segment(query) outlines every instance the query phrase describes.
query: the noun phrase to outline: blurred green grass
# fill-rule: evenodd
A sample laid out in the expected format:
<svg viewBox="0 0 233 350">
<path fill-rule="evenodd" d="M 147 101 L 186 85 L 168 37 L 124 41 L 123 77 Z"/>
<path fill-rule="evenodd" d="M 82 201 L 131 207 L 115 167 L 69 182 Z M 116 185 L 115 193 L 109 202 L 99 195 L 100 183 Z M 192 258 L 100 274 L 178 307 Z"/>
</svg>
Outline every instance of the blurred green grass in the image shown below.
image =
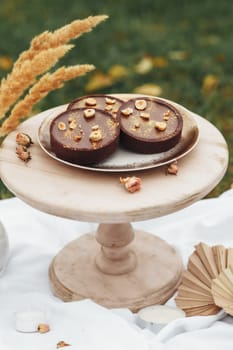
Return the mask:
<svg viewBox="0 0 233 350">
<path fill-rule="evenodd" d="M 102 84 L 94 92 L 99 93 L 132 92 L 138 87 L 144 84 L 155 84 L 161 91 L 161 97 L 167 98 L 181 104 L 212 122 L 223 134 L 229 146 L 230 156 L 229 166 L 225 177 L 209 196 L 216 196 L 229 188 L 232 182 L 233 158 L 232 148 L 233 142 L 233 37 L 232 25 L 233 21 L 233 7 L 228 0 L 178 1 L 146 0 L 142 1 L 136 0 L 129 1 L 125 0 L 98 2 L 94 4 L 92 0 L 78 1 L 51 0 L 43 1 L 31 0 L 30 4 L 25 0 L 1 0 L 0 11 L 0 78 L 5 77 L 8 71 L 3 63 L 1 66 L 1 58 L 16 60 L 21 51 L 25 50 L 34 36 L 45 30 L 53 30 L 74 20 L 84 18 L 90 15 L 103 14 L 109 15 L 109 19 L 97 27 L 90 33 L 86 34 L 74 41 L 75 47 L 68 55 L 59 62 L 59 66 L 81 63 L 90 63 L 95 65 L 98 72 L 104 75 L 108 75 L 110 69 L 116 65 L 122 65 L 128 73 L 113 80 L 110 85 L 106 87 Z M 95 76 L 95 72 L 66 84 L 64 88 L 52 93 L 36 106 L 35 113 L 69 101 L 88 92 L 86 88 Z M 135 67 L 147 57 L 153 63 L 153 67 L 140 73 Z M 5 198 L 11 194 L 0 183 L 0 198 Z"/>
</svg>

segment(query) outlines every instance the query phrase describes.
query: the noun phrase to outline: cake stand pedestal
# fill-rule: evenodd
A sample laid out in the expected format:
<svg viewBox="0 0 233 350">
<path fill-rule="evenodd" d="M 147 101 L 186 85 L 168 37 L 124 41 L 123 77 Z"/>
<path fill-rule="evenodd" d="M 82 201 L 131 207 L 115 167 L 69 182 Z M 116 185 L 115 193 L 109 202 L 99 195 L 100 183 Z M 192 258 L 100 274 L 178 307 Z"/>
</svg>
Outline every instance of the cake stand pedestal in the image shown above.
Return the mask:
<svg viewBox="0 0 233 350">
<path fill-rule="evenodd" d="M 159 238 L 142 231 L 136 231 L 134 236 L 134 232 L 130 223 L 125 223 L 121 224 L 100 224 L 97 231 L 97 235 L 89 234 L 85 235 L 69 244 L 54 258 L 49 271 L 51 284 L 55 295 L 66 301 L 73 300 L 78 300 L 88 297 L 105 306 L 110 307 L 127 307 L 134 311 L 148 305 L 162 303 L 169 299 L 176 289 L 180 281 L 182 270 L 182 264 L 181 259 L 175 249 Z"/>
<path fill-rule="evenodd" d="M 200 135 L 200 141 L 193 151 L 179 161 L 179 172 L 177 176 L 166 175 L 166 166 L 132 173 L 142 179 L 142 189 L 132 194 L 127 192 L 120 183 L 119 176 L 128 176 L 130 173 L 104 173 L 69 167 L 49 157 L 40 147 L 37 142 L 37 130 L 43 119 L 52 113 L 56 114 L 64 110 L 64 105 L 40 114 L 23 123 L 5 139 L 0 150 L 0 172 L 2 180 L 14 194 L 30 205 L 45 212 L 58 216 L 83 221 L 100 223 L 96 234 L 89 233 L 68 244 L 54 258 L 49 269 L 50 282 L 54 294 L 66 301 L 89 298 L 107 307 L 127 307 L 134 311 L 149 305 L 163 303 L 172 296 L 180 282 L 183 268 L 180 256 L 166 241 L 146 232 L 133 230 L 132 222 L 145 220 L 162 216 L 184 208 L 207 195 L 221 180 L 226 170 L 228 162 L 228 150 L 224 138 L 216 128 L 202 117 L 192 114 L 198 124 Z M 31 148 L 32 159 L 27 163 L 22 162 L 15 154 L 15 136 L 20 131 L 30 134 L 34 142 Z"/>
</svg>

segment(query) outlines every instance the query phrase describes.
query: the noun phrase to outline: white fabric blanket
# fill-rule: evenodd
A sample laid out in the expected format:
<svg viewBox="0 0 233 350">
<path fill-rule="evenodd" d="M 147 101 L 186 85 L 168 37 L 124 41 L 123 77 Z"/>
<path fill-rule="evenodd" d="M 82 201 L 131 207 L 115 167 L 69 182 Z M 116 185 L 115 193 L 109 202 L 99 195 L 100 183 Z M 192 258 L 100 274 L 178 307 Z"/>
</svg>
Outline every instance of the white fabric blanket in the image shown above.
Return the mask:
<svg viewBox="0 0 233 350">
<path fill-rule="evenodd" d="M 135 316 L 128 309 L 110 310 L 96 304 L 90 300 L 85 300 L 78 302 L 65 303 L 53 296 L 49 288 L 48 275 L 48 267 L 52 258 L 65 244 L 74 239 L 79 235 L 93 230 L 97 225 L 67 220 L 52 216 L 38 211 L 28 206 L 18 199 L 0 200 L 0 219 L 8 232 L 10 247 L 10 255 L 5 271 L 0 277 L 0 350 L 35 350 L 40 349 L 47 350 L 56 349 L 56 344 L 62 340 L 72 345 L 67 349 L 92 350 L 137 350 L 204 349 L 219 350 L 221 346 L 223 350 L 233 350 L 233 318 L 222 312 L 215 316 L 186 318 L 171 322 L 157 334 L 139 328 L 135 322 Z M 159 236 L 175 246 L 181 253 L 185 264 L 195 245 L 201 241 L 211 245 L 220 244 L 233 247 L 233 190 L 229 190 L 218 198 L 202 200 L 188 208 L 162 218 L 137 223 L 133 224 L 135 228 L 141 228 Z M 45 334 L 33 333 L 20 333 L 15 330 L 15 313 L 29 308 L 47 310 L 51 331 Z M 170 299 L 167 304 L 174 305 L 174 300 Z"/>
</svg>

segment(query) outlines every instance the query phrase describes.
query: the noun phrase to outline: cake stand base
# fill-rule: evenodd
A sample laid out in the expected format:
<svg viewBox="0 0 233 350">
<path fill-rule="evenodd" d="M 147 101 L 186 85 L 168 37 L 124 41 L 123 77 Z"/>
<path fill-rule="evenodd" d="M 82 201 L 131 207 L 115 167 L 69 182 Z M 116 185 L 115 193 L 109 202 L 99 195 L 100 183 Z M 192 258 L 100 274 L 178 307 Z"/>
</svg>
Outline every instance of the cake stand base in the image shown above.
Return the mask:
<svg viewBox="0 0 233 350">
<path fill-rule="evenodd" d="M 73 241 L 63 248 L 53 260 L 50 266 L 49 275 L 52 289 L 55 295 L 65 301 L 73 301 L 88 298 L 108 308 L 115 308 L 126 307 L 135 312 L 144 307 L 155 304 L 163 304 L 174 294 L 180 282 L 183 269 L 181 258 L 174 248 L 161 239 L 151 234 L 141 231 L 135 231 L 135 238 L 130 245 L 131 258 L 135 255 L 135 264 L 131 260 L 130 264 L 134 266 L 132 270 L 126 273 L 112 274 L 101 271 L 98 265 L 98 256 L 102 248 L 99 245 L 94 234 L 85 234 L 80 238 Z"/>
</svg>

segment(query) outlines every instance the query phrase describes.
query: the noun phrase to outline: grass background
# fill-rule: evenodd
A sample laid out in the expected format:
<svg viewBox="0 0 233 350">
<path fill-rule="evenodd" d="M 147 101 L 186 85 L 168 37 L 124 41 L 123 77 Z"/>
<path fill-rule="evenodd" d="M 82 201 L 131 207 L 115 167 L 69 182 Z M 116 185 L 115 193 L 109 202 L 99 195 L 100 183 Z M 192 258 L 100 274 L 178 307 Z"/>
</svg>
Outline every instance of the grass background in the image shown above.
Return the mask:
<svg viewBox="0 0 233 350">
<path fill-rule="evenodd" d="M 74 81 L 68 83 L 60 90 L 53 92 L 36 107 L 34 113 L 68 102 L 79 96 L 89 93 L 133 92 L 145 84 L 152 84 L 151 88 L 161 96 L 181 104 L 212 122 L 223 134 L 229 146 L 230 156 L 229 166 L 225 177 L 209 196 L 216 196 L 229 188 L 232 182 L 233 166 L 233 155 L 232 150 L 233 138 L 233 7 L 230 0 L 182 0 L 178 1 L 148 0 L 111 0 L 93 2 L 93 0 L 78 1 L 70 0 L 30 0 L 1 0 L 0 9 L 0 79 L 10 71 L 12 63 L 22 51 L 26 49 L 34 36 L 45 30 L 53 30 L 75 19 L 81 19 L 90 15 L 103 14 L 109 15 L 109 19 L 87 34 L 74 41 L 75 47 L 68 55 L 59 62 L 59 66 L 81 63 L 90 63 L 96 65 L 96 71 Z M 0 199 L 11 195 L 0 182 Z"/>
</svg>

